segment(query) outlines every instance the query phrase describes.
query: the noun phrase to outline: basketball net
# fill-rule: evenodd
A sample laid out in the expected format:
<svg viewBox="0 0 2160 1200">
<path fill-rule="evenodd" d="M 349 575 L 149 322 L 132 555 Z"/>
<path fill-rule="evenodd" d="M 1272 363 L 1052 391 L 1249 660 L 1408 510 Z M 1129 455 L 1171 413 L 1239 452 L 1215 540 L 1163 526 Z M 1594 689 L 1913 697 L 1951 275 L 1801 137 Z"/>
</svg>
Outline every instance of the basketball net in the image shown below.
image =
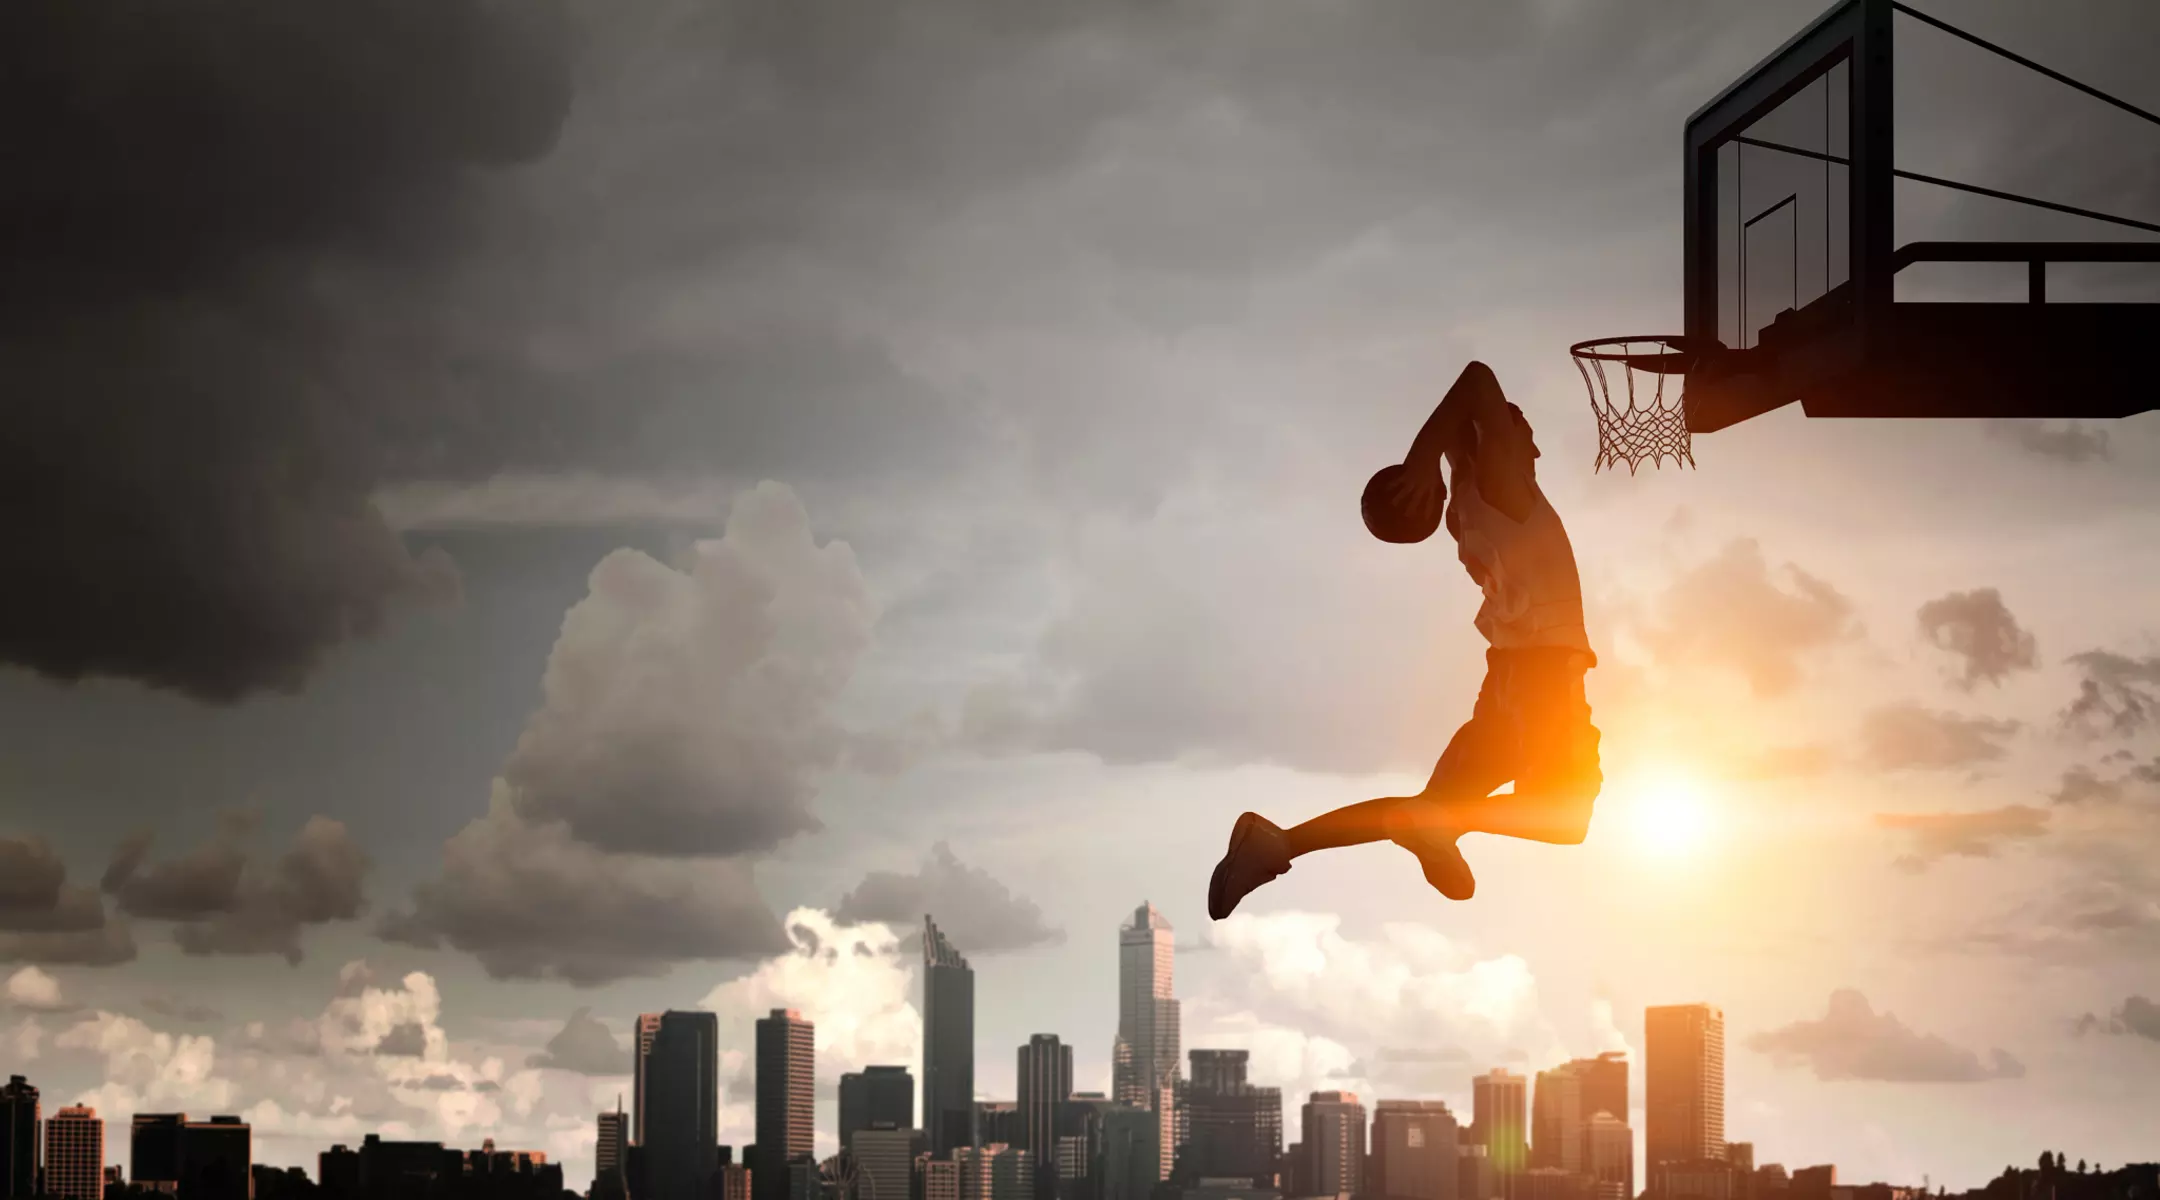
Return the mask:
<svg viewBox="0 0 2160 1200">
<path fill-rule="evenodd" d="M 1599 436 L 1599 449 L 1594 472 L 1625 463 L 1633 475 L 1644 460 L 1656 467 L 1668 456 L 1679 466 L 1694 467 L 1684 401 L 1683 379 L 1695 356 L 1680 351 L 1674 338 L 1642 337 L 1578 343 L 1570 350 L 1588 389 Z"/>
</svg>

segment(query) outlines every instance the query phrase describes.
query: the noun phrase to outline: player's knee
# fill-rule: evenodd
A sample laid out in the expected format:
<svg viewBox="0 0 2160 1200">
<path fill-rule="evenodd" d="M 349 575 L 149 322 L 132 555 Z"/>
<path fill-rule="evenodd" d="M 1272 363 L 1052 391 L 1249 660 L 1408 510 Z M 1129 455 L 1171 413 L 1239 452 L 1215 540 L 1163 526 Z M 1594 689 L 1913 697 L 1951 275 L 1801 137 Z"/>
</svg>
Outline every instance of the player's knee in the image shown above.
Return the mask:
<svg viewBox="0 0 2160 1200">
<path fill-rule="evenodd" d="M 1586 839 L 1593 814 L 1595 800 L 1600 790 L 1601 780 L 1586 779 L 1571 782 L 1551 788 L 1544 797 L 1544 802 L 1554 833 L 1554 840 L 1560 844 L 1579 844 Z"/>
</svg>

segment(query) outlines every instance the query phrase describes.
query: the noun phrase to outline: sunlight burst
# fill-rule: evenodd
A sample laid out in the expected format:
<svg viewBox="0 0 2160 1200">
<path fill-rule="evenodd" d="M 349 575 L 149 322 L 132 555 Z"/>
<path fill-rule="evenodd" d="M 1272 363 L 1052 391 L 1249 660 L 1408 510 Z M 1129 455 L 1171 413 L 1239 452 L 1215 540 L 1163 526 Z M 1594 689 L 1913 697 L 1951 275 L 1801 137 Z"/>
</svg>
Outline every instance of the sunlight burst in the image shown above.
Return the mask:
<svg viewBox="0 0 2160 1200">
<path fill-rule="evenodd" d="M 1713 812 L 1706 791 L 1699 782 L 1679 772 L 1666 771 L 1645 776 L 1631 789 L 1628 824 L 1641 851 L 1662 858 L 1682 858 L 1698 852 L 1712 836 Z"/>
</svg>

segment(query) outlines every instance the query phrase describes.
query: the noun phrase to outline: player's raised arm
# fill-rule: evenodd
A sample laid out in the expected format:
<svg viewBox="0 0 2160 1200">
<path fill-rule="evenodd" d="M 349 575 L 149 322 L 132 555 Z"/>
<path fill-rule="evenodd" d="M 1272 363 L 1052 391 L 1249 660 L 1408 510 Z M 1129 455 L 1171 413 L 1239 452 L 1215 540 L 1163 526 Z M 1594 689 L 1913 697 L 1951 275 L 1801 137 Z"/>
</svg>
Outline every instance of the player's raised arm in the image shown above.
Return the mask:
<svg viewBox="0 0 2160 1200">
<path fill-rule="evenodd" d="M 1493 428 L 1498 420 L 1507 418 L 1507 402 L 1495 375 L 1485 363 L 1473 361 L 1465 367 L 1416 436 L 1404 461 L 1413 475 L 1438 470 L 1443 455 L 1460 444 L 1465 430 L 1474 423 Z"/>
</svg>

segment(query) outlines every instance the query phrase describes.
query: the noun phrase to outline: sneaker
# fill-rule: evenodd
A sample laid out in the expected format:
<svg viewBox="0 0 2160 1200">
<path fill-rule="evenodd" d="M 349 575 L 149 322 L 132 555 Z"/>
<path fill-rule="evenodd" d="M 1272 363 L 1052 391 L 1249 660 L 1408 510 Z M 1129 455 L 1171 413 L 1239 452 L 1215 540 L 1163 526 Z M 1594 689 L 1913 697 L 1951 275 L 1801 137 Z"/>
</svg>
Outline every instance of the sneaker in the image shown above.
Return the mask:
<svg viewBox="0 0 2160 1200">
<path fill-rule="evenodd" d="M 1209 912 L 1212 919 L 1220 920 L 1229 916 L 1243 898 L 1258 887 L 1286 872 L 1291 865 L 1282 829 L 1263 818 L 1249 811 L 1239 817 L 1233 828 L 1226 853 L 1214 871 L 1209 888 Z"/>
</svg>

